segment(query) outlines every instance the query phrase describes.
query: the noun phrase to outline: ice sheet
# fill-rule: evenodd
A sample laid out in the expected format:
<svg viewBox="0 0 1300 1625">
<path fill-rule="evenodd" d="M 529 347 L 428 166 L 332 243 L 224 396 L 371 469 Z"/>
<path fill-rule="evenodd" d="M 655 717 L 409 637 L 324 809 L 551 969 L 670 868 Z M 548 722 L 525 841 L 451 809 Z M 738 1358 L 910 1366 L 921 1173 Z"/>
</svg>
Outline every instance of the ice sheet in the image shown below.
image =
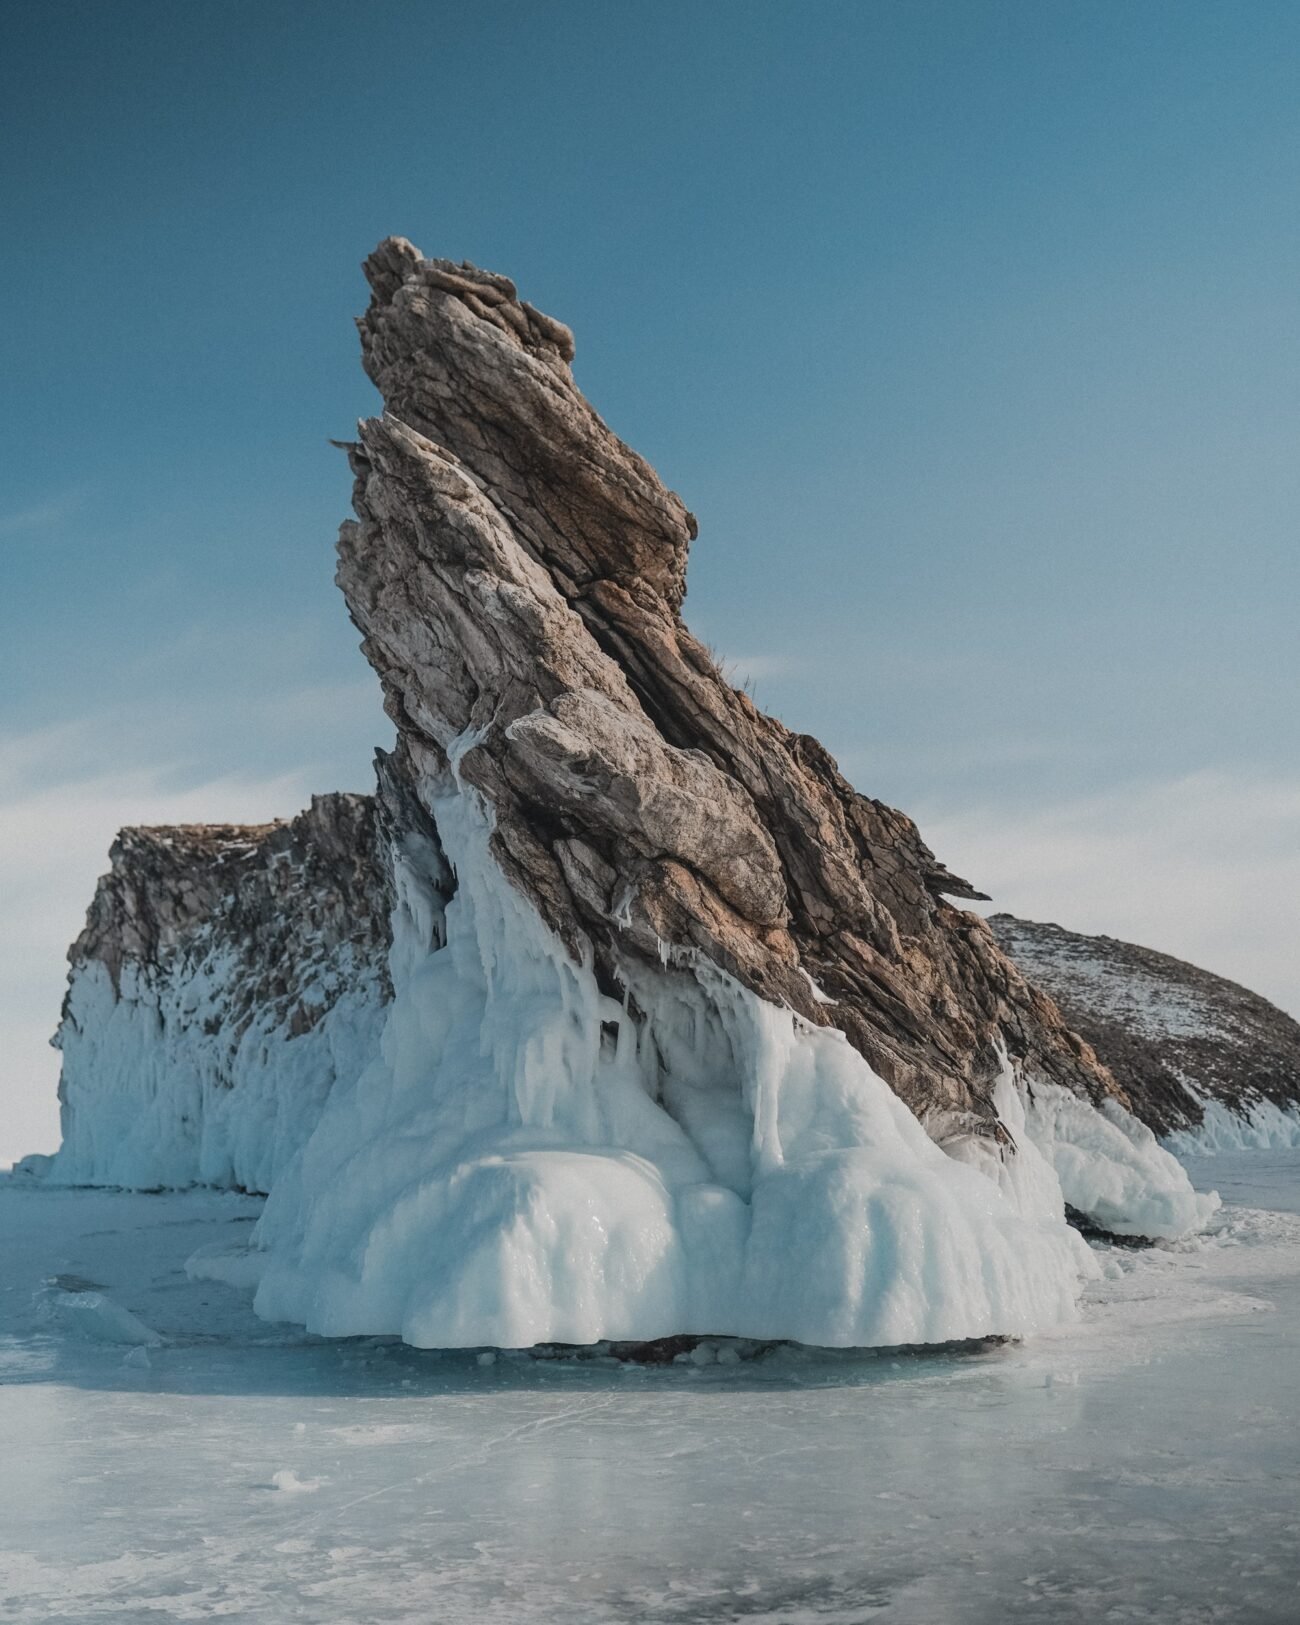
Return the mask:
<svg viewBox="0 0 1300 1625">
<path fill-rule="evenodd" d="M 750 1364 L 637 1369 L 607 1364 L 436 1355 L 371 1339 L 326 1343 L 259 1323 L 241 1292 L 184 1276 L 184 1258 L 246 1231 L 258 1205 L 244 1198 L 38 1191 L 0 1183 L 0 1591 L 13 1624 L 237 1618 L 352 1624 L 666 1625 L 744 1620 L 804 1625 L 1067 1625 L 1104 1619 L 1258 1625 L 1295 1619 L 1300 1307 L 1300 1154 L 1257 1152 L 1211 1165 L 1232 1199 L 1206 1239 L 1140 1252 L 1100 1248 L 1082 1322 L 1055 1336 L 966 1356 L 780 1352 Z M 142 1366 L 123 1347 L 56 1336 L 35 1315 L 32 1298 L 55 1273 L 90 1281 L 164 1338 Z M 1293 1213 L 1250 1211 L 1259 1195 Z"/>
</svg>

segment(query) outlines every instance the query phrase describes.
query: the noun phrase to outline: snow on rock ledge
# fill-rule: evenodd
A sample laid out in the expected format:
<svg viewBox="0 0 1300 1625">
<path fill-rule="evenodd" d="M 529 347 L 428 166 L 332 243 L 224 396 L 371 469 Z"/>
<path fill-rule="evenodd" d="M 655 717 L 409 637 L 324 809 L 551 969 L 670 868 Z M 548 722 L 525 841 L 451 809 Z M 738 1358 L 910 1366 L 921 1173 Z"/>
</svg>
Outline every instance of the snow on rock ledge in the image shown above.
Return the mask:
<svg viewBox="0 0 1300 1625">
<path fill-rule="evenodd" d="M 291 821 L 261 826 L 194 826 L 122 830 L 71 957 L 69 987 L 56 1044 L 62 1051 L 62 1146 L 43 1173 L 51 1182 L 157 1188 L 203 1183 L 266 1191 L 312 1129 L 337 1078 L 357 1076 L 376 1050 L 388 992 L 386 965 L 388 904 L 371 798 L 340 794 L 315 798 L 310 809 Z"/>
</svg>

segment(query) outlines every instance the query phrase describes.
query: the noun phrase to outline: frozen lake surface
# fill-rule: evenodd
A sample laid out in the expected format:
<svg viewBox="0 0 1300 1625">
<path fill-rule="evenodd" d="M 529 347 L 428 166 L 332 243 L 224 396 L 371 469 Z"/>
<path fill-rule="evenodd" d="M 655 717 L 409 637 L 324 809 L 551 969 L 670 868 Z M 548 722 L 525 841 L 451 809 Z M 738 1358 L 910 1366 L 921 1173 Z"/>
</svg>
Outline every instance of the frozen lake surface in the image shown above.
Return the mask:
<svg viewBox="0 0 1300 1625">
<path fill-rule="evenodd" d="M 0 1620 L 17 1622 L 227 1619 L 330 1624 L 745 1621 L 755 1625 L 1052 1621 L 1300 1621 L 1300 1152 L 1253 1152 L 1192 1165 L 1198 1187 L 1218 1186 L 1227 1205 L 1210 1236 L 1190 1245 L 1139 1252 L 1103 1249 L 1106 1279 L 1090 1289 L 1083 1322 L 1049 1338 L 976 1353 L 862 1356 L 780 1351 L 741 1366 L 641 1368 L 594 1362 L 441 1357 L 371 1340 L 328 1343 L 258 1322 L 232 1287 L 187 1278 L 183 1262 L 196 1248 L 246 1235 L 259 1206 L 247 1197 L 38 1191 L 0 1179 Z"/>
</svg>

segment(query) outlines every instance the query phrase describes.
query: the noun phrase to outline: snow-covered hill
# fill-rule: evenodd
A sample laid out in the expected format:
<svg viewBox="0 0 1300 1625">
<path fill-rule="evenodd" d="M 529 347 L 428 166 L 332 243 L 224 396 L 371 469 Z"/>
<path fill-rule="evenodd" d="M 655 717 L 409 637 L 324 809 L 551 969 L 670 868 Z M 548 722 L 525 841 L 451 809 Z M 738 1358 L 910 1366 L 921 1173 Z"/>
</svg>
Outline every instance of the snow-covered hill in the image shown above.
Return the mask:
<svg viewBox="0 0 1300 1625">
<path fill-rule="evenodd" d="M 1185 1150 L 1300 1144 L 1300 1024 L 1263 998 L 1232 982 L 1173 957 L 1106 936 L 1090 936 L 997 913 L 989 921 L 1001 944 L 1029 977 L 1053 997 L 1072 1026 L 1087 1039 L 1127 1091 L 1140 1118 L 1177 1148 Z"/>
</svg>

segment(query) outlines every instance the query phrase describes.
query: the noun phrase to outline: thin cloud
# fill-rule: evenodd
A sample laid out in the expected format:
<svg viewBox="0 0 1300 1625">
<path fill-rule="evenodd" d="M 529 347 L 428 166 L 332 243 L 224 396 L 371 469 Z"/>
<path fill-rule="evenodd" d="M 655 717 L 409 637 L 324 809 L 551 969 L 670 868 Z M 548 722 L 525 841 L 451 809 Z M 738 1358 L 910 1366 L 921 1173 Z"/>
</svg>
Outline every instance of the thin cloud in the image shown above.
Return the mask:
<svg viewBox="0 0 1300 1625">
<path fill-rule="evenodd" d="M 83 498 L 80 492 L 71 492 L 45 500 L 21 510 L 0 516 L 0 536 L 12 536 L 54 528 L 75 514 L 82 506 Z"/>
<path fill-rule="evenodd" d="M 995 908 L 1093 934 L 1103 933 L 1176 955 L 1244 984 L 1300 1016 L 1300 930 L 1295 919 L 1300 891 L 1300 778 L 1206 771 L 1165 780 L 1139 782 L 1043 807 L 1027 807 L 1012 801 L 963 806 L 933 804 L 919 819 L 924 836 L 946 863 L 992 894 Z"/>
<path fill-rule="evenodd" d="M 789 656 L 753 654 L 724 657 L 723 664 L 727 672 L 752 680 L 791 675 L 797 671 L 799 663 Z"/>
<path fill-rule="evenodd" d="M 391 743 L 392 725 L 383 712 L 379 684 L 368 671 L 355 678 L 304 683 L 288 687 L 250 680 L 246 671 L 231 683 L 173 692 L 160 683 L 156 694 L 111 705 L 95 712 L 0 736 L 0 799 L 40 783 L 81 782 L 120 774 L 141 763 L 146 773 L 164 775 L 167 785 L 223 780 L 249 767 L 258 778 L 274 777 L 274 765 L 289 762 L 295 772 L 313 770 L 324 779 L 315 788 L 350 789 L 369 787 L 372 746 Z"/>
</svg>

